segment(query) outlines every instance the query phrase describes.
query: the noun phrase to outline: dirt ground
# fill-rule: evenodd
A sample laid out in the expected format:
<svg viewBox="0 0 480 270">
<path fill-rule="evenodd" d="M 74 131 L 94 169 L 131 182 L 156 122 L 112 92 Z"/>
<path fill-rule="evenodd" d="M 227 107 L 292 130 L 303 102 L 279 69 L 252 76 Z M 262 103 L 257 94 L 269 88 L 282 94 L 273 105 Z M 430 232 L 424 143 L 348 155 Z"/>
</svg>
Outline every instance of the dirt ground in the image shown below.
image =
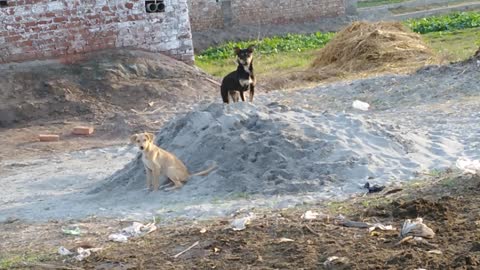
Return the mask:
<svg viewBox="0 0 480 270">
<path fill-rule="evenodd" d="M 185 112 L 201 101 L 213 99 L 218 91 L 218 85 L 205 74 L 196 68 L 162 55 L 140 51 L 122 50 L 108 50 L 89 54 L 73 59 L 62 59 L 54 61 L 42 61 L 0 66 L 0 134 L 0 144 L 4 147 L 0 153 L 0 160 L 14 156 L 18 158 L 54 152 L 63 152 L 117 144 L 134 131 L 148 130 L 155 131 L 167 120 L 179 113 Z M 86 137 L 70 136 L 71 128 L 77 125 L 95 126 L 96 131 L 93 136 Z M 56 134 L 61 135 L 62 139 L 59 143 L 43 144 L 38 142 L 38 133 Z"/>
<path fill-rule="evenodd" d="M 18 220 L 13 217 L 0 224 L 0 269 L 420 269 L 480 269 L 480 197 L 480 177 L 449 172 L 432 174 L 401 186 L 404 190 L 391 194 L 356 195 L 345 201 L 332 201 L 286 209 L 253 209 L 257 217 L 242 231 L 232 231 L 229 224 L 234 218 L 246 214 L 243 210 L 231 216 L 201 221 L 179 219 L 159 220 L 159 229 L 140 239 L 134 239 L 125 244 L 109 242 L 108 235 L 131 224 L 131 220 L 120 216 L 114 219 L 92 216 L 80 219 L 41 222 Z M 145 86 L 139 95 L 131 94 L 140 83 L 151 76 L 137 65 L 137 71 L 124 72 L 128 63 L 111 71 L 108 65 L 103 69 L 106 75 L 96 83 L 82 80 L 74 71 L 66 87 L 63 81 L 53 80 L 51 84 L 34 84 L 26 99 L 14 91 L 2 92 L 1 110 L 20 112 L 2 118 L 0 161 L 8 159 L 39 158 L 49 154 L 122 143 L 131 131 L 157 129 L 173 116 L 193 108 L 195 103 L 215 99 L 217 86 L 191 67 L 176 67 L 174 71 L 162 71 L 162 61 L 154 73 L 165 74 L 167 79 L 154 79 L 155 84 Z M 478 76 L 478 65 L 473 60 L 444 67 L 428 67 L 410 76 L 392 76 L 333 85 L 294 93 L 285 92 L 259 98 L 291 106 L 295 103 L 304 108 L 314 111 L 328 110 L 338 112 L 350 106 L 352 97 L 370 102 L 374 108 L 373 116 L 386 119 L 394 126 L 396 121 L 414 130 L 437 128 L 436 132 L 429 135 L 429 143 L 439 140 L 433 147 L 441 154 L 448 155 L 448 147 L 458 148 L 454 138 L 465 138 L 463 153 L 475 155 L 478 135 L 478 92 L 475 87 L 475 80 Z M 398 245 L 400 228 L 405 219 L 421 217 L 437 234 L 425 244 L 406 243 Z M 396 231 L 368 233 L 367 229 L 347 228 L 337 224 L 336 219 L 340 214 L 354 221 L 379 222 L 396 227 Z M 100 247 L 104 249 L 81 262 L 56 254 L 60 245 L 72 249 L 76 247 Z M 68 134 L 73 125 L 94 123 L 96 134 L 90 137 L 75 137 Z M 38 131 L 62 134 L 62 142 L 46 144 L 35 141 Z M 307 210 L 312 210 L 326 214 L 321 219 L 305 221 L 299 217 Z M 80 236 L 64 235 L 61 228 L 73 224 L 78 225 L 82 232 Z M 332 256 L 345 257 L 339 265 L 326 267 L 323 263 Z M 172 257 L 198 241 L 198 245 L 177 258 Z M 66 106 L 60 109 L 51 106 L 57 97 Z M 174 77 L 181 68 L 186 70 L 181 79 Z M 16 81 L 7 80 L 7 86 L 17 89 Z M 184 96 L 180 96 L 174 89 L 187 89 Z M 105 84 L 118 86 L 104 89 L 103 80 L 108 80 Z M 94 60 L 79 65 L 96 65 Z M 142 62 L 144 67 L 152 67 L 152 63 Z M 39 75 L 29 75 L 34 82 Z M 89 100 L 93 95 L 100 100 Z M 41 119 L 48 114 L 47 122 Z M 57 94 L 59 88 L 66 92 Z M 419 84 L 423 91 L 417 91 Z M 198 88 L 201 92 L 190 91 Z M 123 60 L 132 58 L 127 55 Z"/>
<path fill-rule="evenodd" d="M 223 218 L 206 222 L 176 221 L 165 223 L 156 231 L 140 239 L 134 239 L 127 243 L 117 243 L 107 242 L 107 235 L 128 223 L 114 220 L 89 219 L 75 222 L 85 232 L 80 236 L 75 237 L 60 234 L 64 222 L 51 222 L 43 225 L 21 224 L 13 220 L 9 223 L 1 225 L 1 250 L 10 254 L 20 253 L 23 263 L 10 264 L 8 269 L 421 269 L 478 269 L 480 265 L 480 200 L 480 176 L 446 173 L 425 181 L 412 183 L 403 186 L 403 191 L 390 194 L 383 193 L 358 196 L 342 202 L 333 202 L 290 209 L 257 212 L 256 218 L 242 231 L 233 231 L 230 227 L 231 218 Z M 425 224 L 433 229 L 436 234 L 434 238 L 428 240 L 428 244 L 408 243 L 399 244 L 399 231 L 405 219 L 410 219 L 423 216 Z M 353 221 L 378 222 L 395 227 L 396 231 L 377 231 L 370 233 L 365 229 L 344 227 L 336 223 L 336 218 L 340 214 Z M 54 254 L 60 244 L 70 249 L 80 246 L 105 248 L 81 262 Z M 308 209 L 324 214 L 320 218 L 313 220 L 303 220 L 299 217 Z M 346 257 L 332 267 L 323 264 L 331 256 Z M 198 241 L 198 245 L 176 258 L 172 257 Z M 36 253 L 35 262 L 28 261 Z"/>
</svg>

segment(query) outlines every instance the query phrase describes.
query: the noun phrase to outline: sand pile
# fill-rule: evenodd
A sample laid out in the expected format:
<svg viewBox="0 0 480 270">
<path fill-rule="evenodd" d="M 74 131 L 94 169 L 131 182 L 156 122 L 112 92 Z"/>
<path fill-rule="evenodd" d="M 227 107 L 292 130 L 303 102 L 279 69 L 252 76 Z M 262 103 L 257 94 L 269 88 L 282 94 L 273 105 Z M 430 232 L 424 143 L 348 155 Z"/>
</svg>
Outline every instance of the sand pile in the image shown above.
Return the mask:
<svg viewBox="0 0 480 270">
<path fill-rule="evenodd" d="M 435 57 L 432 51 L 423 41 L 420 35 L 414 33 L 398 22 L 381 22 L 375 23 L 359 22 L 355 22 L 350 25 L 341 31 L 323 48 L 319 51 L 307 77 L 312 80 L 325 79 L 334 76 L 339 76 L 354 73 L 366 73 L 390 71 L 391 72 L 403 72 L 413 70 L 426 64 L 433 62 Z"/>
<path fill-rule="evenodd" d="M 396 127 L 365 119 L 362 115 L 315 113 L 300 109 L 294 109 L 275 103 L 267 105 L 252 105 L 248 103 L 232 104 L 232 111 L 226 114 L 222 104 L 214 104 L 172 121 L 157 134 L 156 143 L 162 147 L 176 154 L 187 166 L 193 172 L 199 171 L 215 161 L 219 168 L 206 177 L 193 177 L 187 185 L 175 192 L 159 192 L 158 201 L 166 205 L 187 199 L 189 201 L 195 198 L 223 198 L 237 194 L 261 194 L 265 195 L 292 194 L 323 191 L 330 188 L 337 189 L 341 187 L 351 191 L 359 191 L 367 179 L 383 181 L 410 177 L 413 169 L 418 168 L 419 164 L 412 160 L 407 154 L 415 151 L 415 143 Z M 145 185 L 145 173 L 141 161 L 138 157 L 123 169 L 119 171 L 94 190 L 94 193 L 105 191 L 114 194 L 143 189 Z"/>
</svg>

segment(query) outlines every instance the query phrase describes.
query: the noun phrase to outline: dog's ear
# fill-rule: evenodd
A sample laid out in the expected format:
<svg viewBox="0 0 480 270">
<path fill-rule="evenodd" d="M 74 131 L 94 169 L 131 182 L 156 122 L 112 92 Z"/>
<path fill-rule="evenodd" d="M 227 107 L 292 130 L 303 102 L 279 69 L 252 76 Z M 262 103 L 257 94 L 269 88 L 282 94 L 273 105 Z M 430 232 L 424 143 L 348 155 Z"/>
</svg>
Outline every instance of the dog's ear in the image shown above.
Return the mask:
<svg viewBox="0 0 480 270">
<path fill-rule="evenodd" d="M 250 45 L 247 49 L 248 52 L 253 53 L 255 49 L 255 45 Z"/>
<path fill-rule="evenodd" d="M 137 139 L 138 134 L 135 134 L 130 137 L 130 141 L 131 143 L 135 143 Z"/>
<path fill-rule="evenodd" d="M 145 133 L 145 134 L 149 141 L 153 142 L 155 137 L 155 135 L 151 133 L 147 133 L 149 132 Z"/>
<path fill-rule="evenodd" d="M 234 50 L 235 54 L 238 55 L 240 53 L 241 49 L 239 47 L 235 47 Z"/>
</svg>

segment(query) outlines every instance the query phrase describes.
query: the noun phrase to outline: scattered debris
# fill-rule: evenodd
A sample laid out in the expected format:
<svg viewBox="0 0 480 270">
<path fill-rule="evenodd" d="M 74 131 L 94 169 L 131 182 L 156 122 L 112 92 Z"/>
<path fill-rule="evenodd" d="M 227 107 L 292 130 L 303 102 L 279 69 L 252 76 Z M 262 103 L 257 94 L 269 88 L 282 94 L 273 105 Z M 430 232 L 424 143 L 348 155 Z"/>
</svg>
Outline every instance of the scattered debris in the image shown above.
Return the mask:
<svg viewBox="0 0 480 270">
<path fill-rule="evenodd" d="M 283 237 L 279 239 L 278 238 L 277 243 L 291 242 L 294 242 L 294 240 L 289 238 L 285 238 Z"/>
<path fill-rule="evenodd" d="M 368 189 L 368 193 L 374 193 L 379 192 L 385 189 L 385 186 L 383 186 L 376 184 L 372 186 L 371 186 L 369 182 L 366 182 L 365 186 L 364 184 L 364 188 Z"/>
<path fill-rule="evenodd" d="M 444 253 L 440 250 L 436 249 L 435 250 L 431 250 L 426 253 L 433 254 L 441 255 Z"/>
<path fill-rule="evenodd" d="M 313 234 L 319 236 L 320 236 L 320 234 L 312 229 L 310 226 L 306 225 L 305 224 L 305 228 Z"/>
<path fill-rule="evenodd" d="M 249 215 L 245 217 L 236 219 L 231 222 L 231 227 L 234 231 L 238 231 L 243 230 L 246 228 L 246 225 L 250 224 L 251 220 L 252 220 L 255 218 L 255 214 L 253 213 L 249 213 Z"/>
<path fill-rule="evenodd" d="M 330 216 L 326 214 L 322 213 L 314 212 L 310 210 L 309 210 L 302 214 L 301 219 L 308 220 L 318 219 L 327 220 L 331 217 Z"/>
<path fill-rule="evenodd" d="M 311 212 L 313 211 L 310 210 L 306 211 L 303 215 L 302 213 L 301 219 L 310 220 L 316 219 L 320 214 L 321 213 L 315 212 Z"/>
<path fill-rule="evenodd" d="M 352 103 L 352 107 L 356 109 L 364 111 L 368 111 L 370 106 L 370 104 L 368 104 L 368 103 L 357 100 L 356 100 Z"/>
<path fill-rule="evenodd" d="M 66 248 L 62 246 L 60 248 L 59 246 L 58 253 L 63 256 L 67 256 L 72 254 L 72 252 Z"/>
<path fill-rule="evenodd" d="M 141 223 L 137 222 L 132 222 L 134 223 L 130 226 L 125 228 L 119 233 L 111 234 L 107 237 L 110 241 L 121 242 L 127 242 L 129 237 L 140 237 L 150 233 L 156 230 L 157 228 L 155 224 L 155 222 L 149 223 L 145 225 Z"/>
<path fill-rule="evenodd" d="M 177 258 L 183 254 L 199 244 L 199 241 L 196 242 L 186 249 L 173 256 L 175 258 Z"/>
<path fill-rule="evenodd" d="M 363 222 L 353 221 L 346 219 L 344 216 L 340 215 L 335 219 L 335 224 L 341 225 L 346 227 L 363 228 L 367 228 L 369 233 L 371 233 L 376 230 L 388 231 L 393 230 L 397 230 L 391 225 L 386 225 L 379 223 L 373 223 Z"/>
<path fill-rule="evenodd" d="M 396 246 L 400 245 L 404 243 L 414 243 L 423 244 L 430 247 L 435 248 L 437 248 L 437 245 L 429 243 L 427 240 L 421 237 L 407 236 L 399 241 L 399 242 L 395 244 Z"/>
<path fill-rule="evenodd" d="M 456 163 L 456 167 L 463 171 L 465 173 L 475 174 L 479 172 L 480 172 L 480 160 L 471 160 L 465 157 L 461 157 L 457 159 Z"/>
<path fill-rule="evenodd" d="M 323 264 L 325 268 L 329 270 L 338 269 L 342 269 L 348 265 L 349 265 L 349 261 L 348 258 L 344 257 L 330 256 L 332 257 L 327 258 L 327 259 Z"/>
<path fill-rule="evenodd" d="M 436 235 L 435 234 L 432 229 L 425 225 L 422 218 L 416 218 L 413 222 L 409 219 L 406 220 L 403 225 L 400 234 L 401 237 L 404 238 L 408 236 L 427 238 L 432 238 Z"/>
<path fill-rule="evenodd" d="M 207 229 L 206 228 L 202 228 L 200 231 L 201 234 L 203 234 L 207 232 Z"/>
<path fill-rule="evenodd" d="M 60 139 L 59 135 L 45 134 L 40 134 L 39 136 L 39 140 L 42 142 L 48 142 L 59 141 Z"/>
<path fill-rule="evenodd" d="M 341 225 L 346 227 L 365 228 L 369 228 L 373 225 L 372 224 L 364 222 L 360 222 L 348 220 L 344 217 L 344 216 L 340 215 L 336 218 L 335 223 L 336 224 Z"/>
<path fill-rule="evenodd" d="M 75 257 L 76 260 L 81 261 L 86 258 L 90 256 L 91 255 L 91 251 L 88 249 L 84 249 L 80 247 L 80 248 L 77 249 L 77 251 L 78 255 L 76 256 Z"/>
<path fill-rule="evenodd" d="M 384 225 L 380 223 L 376 223 L 369 227 L 368 229 L 369 233 L 374 232 L 372 231 L 379 230 L 386 231 L 397 230 L 391 225 Z"/>
<path fill-rule="evenodd" d="M 91 248 L 85 249 L 81 247 L 78 247 L 76 253 L 71 252 L 71 251 L 66 248 L 62 246 L 58 248 L 58 253 L 63 256 L 70 256 L 76 254 L 74 257 L 77 261 L 81 261 L 88 257 L 93 253 L 102 250 L 102 248 Z"/>
<path fill-rule="evenodd" d="M 108 240 L 116 242 L 122 242 L 124 243 L 128 241 L 128 237 L 126 235 L 119 233 L 115 233 L 117 234 L 111 234 L 108 236 Z"/>
<path fill-rule="evenodd" d="M 81 232 L 80 228 L 76 225 L 71 225 L 73 226 L 69 226 L 65 228 L 62 228 L 62 232 L 65 234 L 70 235 L 80 235 L 81 233 Z"/>
</svg>

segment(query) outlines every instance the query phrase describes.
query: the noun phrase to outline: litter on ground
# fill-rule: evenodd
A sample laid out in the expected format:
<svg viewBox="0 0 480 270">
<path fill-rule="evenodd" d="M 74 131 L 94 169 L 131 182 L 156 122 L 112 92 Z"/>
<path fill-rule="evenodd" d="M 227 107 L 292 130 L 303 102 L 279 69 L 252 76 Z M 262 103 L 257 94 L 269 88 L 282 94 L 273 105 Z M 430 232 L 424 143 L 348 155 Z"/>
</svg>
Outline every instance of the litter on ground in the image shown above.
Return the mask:
<svg viewBox="0 0 480 270">
<path fill-rule="evenodd" d="M 255 218 L 255 214 L 253 213 L 249 213 L 248 216 L 241 218 L 236 219 L 231 222 L 231 227 L 234 231 L 238 231 L 243 230 L 246 228 L 246 225 L 250 224 L 251 220 L 252 220 Z"/>
<path fill-rule="evenodd" d="M 477 174 L 479 171 L 480 173 L 480 160 L 470 160 L 469 158 L 463 157 L 461 157 L 457 159 L 456 163 L 456 167 L 463 171 L 464 173 Z"/>
<path fill-rule="evenodd" d="M 401 230 L 400 235 L 402 238 L 406 238 L 408 236 L 427 238 L 432 238 L 436 235 L 435 234 L 433 230 L 423 223 L 423 219 L 421 218 L 416 218 L 416 219 L 412 221 L 409 219 L 406 220 L 403 225 Z"/>
<path fill-rule="evenodd" d="M 137 222 L 132 222 L 134 223 L 130 226 L 125 228 L 119 233 L 110 234 L 108 238 L 110 241 L 119 242 L 127 242 L 129 237 L 140 237 L 150 233 L 156 230 L 157 228 L 154 222 L 145 225 L 141 223 Z"/>
</svg>

